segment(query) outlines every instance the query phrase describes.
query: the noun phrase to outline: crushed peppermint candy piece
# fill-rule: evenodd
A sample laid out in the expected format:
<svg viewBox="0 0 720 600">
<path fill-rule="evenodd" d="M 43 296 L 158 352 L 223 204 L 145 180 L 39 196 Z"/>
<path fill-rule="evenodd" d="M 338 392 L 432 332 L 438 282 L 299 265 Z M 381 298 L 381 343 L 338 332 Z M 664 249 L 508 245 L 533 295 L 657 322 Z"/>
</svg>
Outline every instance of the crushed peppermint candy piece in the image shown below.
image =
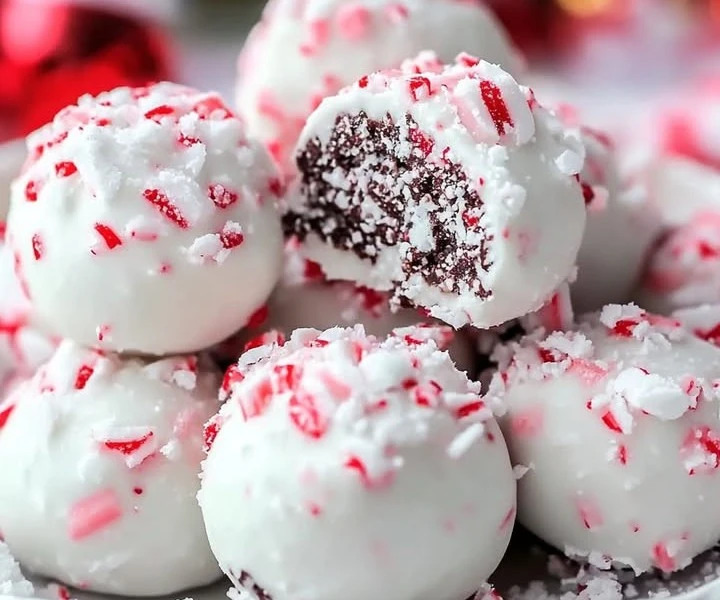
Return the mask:
<svg viewBox="0 0 720 600">
<path fill-rule="evenodd" d="M 293 598 L 283 585 L 282 573 L 297 572 L 297 585 L 308 588 L 331 573 L 333 590 L 354 590 L 353 598 L 374 598 L 388 595 L 399 600 L 419 598 L 441 572 L 448 597 L 468 598 L 493 571 L 507 545 L 515 516 L 515 482 L 506 447 L 491 411 L 479 397 L 480 385 L 470 381 L 420 328 L 416 339 L 408 342 L 409 329 L 380 340 L 367 334 L 360 325 L 350 329 L 298 330 L 283 344 L 254 349 L 254 357 L 243 357 L 229 370 L 220 396 L 226 400 L 220 412 L 205 428 L 209 449 L 204 465 L 199 499 L 210 541 L 220 564 L 239 589 L 277 600 Z M 287 552 L 274 558 L 241 541 L 257 527 L 271 527 L 277 540 L 309 532 L 317 542 L 312 557 Z M 381 556 L 391 570 L 382 581 L 365 576 Z M 341 534 L 353 557 L 339 559 L 330 542 Z M 426 503 L 420 516 L 404 508 L 419 493 Z M 226 511 L 233 496 L 246 503 L 243 511 Z M 244 464 L 229 481 L 226 474 L 240 455 Z M 388 591 L 395 569 L 403 587 Z M 403 574 L 408 567 L 418 574 L 409 585 Z M 276 509 L 283 513 L 283 527 L 276 527 Z M 262 580 L 250 577 L 249 573 L 266 573 Z M 433 547 L 431 554 L 412 549 Z M 233 569 L 242 564 L 244 576 Z"/>
<path fill-rule="evenodd" d="M 490 406 L 503 405 L 508 412 L 499 420 L 516 463 L 534 465 L 518 482 L 519 506 L 518 521 L 546 542 L 561 550 L 571 546 L 584 556 L 602 556 L 602 563 L 630 566 L 638 573 L 657 568 L 668 573 L 683 568 L 691 559 L 714 545 L 720 533 L 720 520 L 707 506 L 720 490 L 720 398 L 716 381 L 720 350 L 690 334 L 673 319 L 652 315 L 633 305 L 609 305 L 599 313 L 583 317 L 570 331 L 546 336 L 541 331 L 508 345 L 508 360 L 493 377 L 485 401 Z"/>
<path fill-rule="evenodd" d="M 18 274 L 39 318 L 58 335 L 107 350 L 159 355 L 198 351 L 222 340 L 229 332 L 241 328 L 255 308 L 266 300 L 281 273 L 282 231 L 278 209 L 279 175 L 266 151 L 246 135 L 244 124 L 215 93 L 204 93 L 172 83 L 158 83 L 145 88 L 119 88 L 94 97 L 86 96 L 59 112 L 52 122 L 27 137 L 28 159 L 13 187 L 6 239 L 16 258 Z M 130 301 L 142 310 L 127 310 Z M 238 283 L 244 294 L 236 294 Z"/>
<path fill-rule="evenodd" d="M 573 272 L 584 229 L 586 210 L 576 170 L 559 170 L 553 159 L 566 152 L 577 155 L 574 161 L 562 160 L 582 167 L 585 151 L 576 131 L 564 127 L 555 116 L 531 100 L 533 94 L 498 66 L 462 55 L 453 64 L 443 65 L 432 55 L 424 54 L 394 70 L 374 73 L 323 102 L 307 122 L 297 147 L 298 182 L 288 197 L 288 209 L 284 217 L 285 231 L 302 239 L 306 256 L 319 264 L 329 278 L 351 280 L 374 289 L 390 291 L 395 302 L 412 304 L 457 328 L 469 323 L 484 329 L 524 315 L 540 307 Z"/>
<path fill-rule="evenodd" d="M 0 458 L 3 480 L 0 490 L 0 520 L 3 537 L 21 563 L 32 572 L 73 587 L 102 594 L 146 596 L 172 595 L 181 590 L 209 584 L 221 575 L 210 549 L 196 499 L 203 442 L 203 425 L 217 410 L 216 391 L 221 381 L 218 372 L 204 364 L 197 366 L 195 385 L 191 390 L 156 376 L 170 371 L 168 365 L 198 365 L 194 358 L 163 359 L 159 368 L 147 360 L 105 355 L 64 340 L 47 363 L 33 377 L 16 387 L 4 404 L 0 404 L 0 418 L 10 406 L 11 413 L 0 430 Z M 28 522 L 47 533 L 40 537 L 26 527 Z M 155 565 L 148 578 L 148 564 Z"/>
<path fill-rule="evenodd" d="M 520 60 L 492 13 L 480 2 L 444 0 L 272 0 L 267 3 L 262 19 L 252 32 L 240 55 L 238 63 L 237 107 L 248 123 L 250 133 L 263 142 L 287 175 L 294 172 L 292 153 L 305 121 L 325 97 L 332 95 L 362 76 L 375 71 L 399 66 L 403 60 L 424 50 L 434 50 L 443 60 L 451 60 L 460 52 L 470 52 L 512 71 L 520 71 Z M 419 81 L 412 93 L 419 96 L 428 92 Z M 499 111 L 496 118 L 502 124 Z M 442 21 L 443 27 L 433 26 Z"/>
</svg>

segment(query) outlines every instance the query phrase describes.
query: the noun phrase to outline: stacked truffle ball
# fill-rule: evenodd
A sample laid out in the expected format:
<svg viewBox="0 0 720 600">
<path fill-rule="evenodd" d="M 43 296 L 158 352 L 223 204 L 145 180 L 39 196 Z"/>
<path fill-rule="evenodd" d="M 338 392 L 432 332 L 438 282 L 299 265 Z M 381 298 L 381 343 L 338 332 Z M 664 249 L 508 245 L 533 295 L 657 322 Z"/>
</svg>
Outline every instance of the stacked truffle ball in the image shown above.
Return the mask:
<svg viewBox="0 0 720 600">
<path fill-rule="evenodd" d="M 203 443 L 203 425 L 218 410 L 217 392 L 221 379 L 216 367 L 194 353 L 216 343 L 245 324 L 266 299 L 280 274 L 283 236 L 276 204 L 282 185 L 265 149 L 246 137 L 242 123 L 218 96 L 163 82 L 146 88 L 124 88 L 81 100 L 60 112 L 53 122 L 28 137 L 28 159 L 13 186 L 6 240 L 25 299 L 35 318 L 63 340 L 51 358 L 0 404 L 0 458 L 4 479 L 0 491 L 0 531 L 13 554 L 32 572 L 99 592 L 143 596 L 168 594 L 215 581 L 222 574 L 210 550 L 196 496 Z"/>
</svg>

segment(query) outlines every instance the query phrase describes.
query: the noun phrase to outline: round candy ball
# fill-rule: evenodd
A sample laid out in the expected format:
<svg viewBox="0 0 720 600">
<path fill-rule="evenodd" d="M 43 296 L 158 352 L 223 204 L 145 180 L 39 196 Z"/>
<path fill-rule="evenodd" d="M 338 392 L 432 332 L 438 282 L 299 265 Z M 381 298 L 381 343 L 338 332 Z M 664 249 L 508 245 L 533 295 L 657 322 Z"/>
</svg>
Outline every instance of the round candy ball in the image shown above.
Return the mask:
<svg viewBox="0 0 720 600">
<path fill-rule="evenodd" d="M 413 343 L 399 336 L 380 341 L 356 329 L 298 330 L 284 346 L 270 345 L 247 352 L 227 374 L 223 388 L 228 399 L 218 417 L 207 425 L 210 448 L 204 467 L 199 499 L 212 548 L 222 568 L 240 589 L 276 600 L 302 597 L 308 600 L 365 600 L 372 598 L 455 600 L 470 596 L 494 570 L 507 547 L 515 516 L 515 483 L 505 444 L 490 410 L 478 397 L 480 385 L 469 381 L 432 342 Z"/>
<path fill-rule="evenodd" d="M 13 187 L 7 233 L 37 314 L 58 334 L 91 347 L 156 355 L 193 351 L 210 346 L 242 326 L 268 296 L 281 272 L 282 236 L 275 204 L 282 187 L 270 158 L 258 144 L 246 137 L 242 122 L 232 114 L 217 95 L 162 82 L 147 88 L 122 88 L 94 97 L 86 96 L 59 113 L 53 122 L 28 137 L 29 162 Z"/>
<path fill-rule="evenodd" d="M 150 596 L 167 595 L 215 581 L 221 573 L 210 550 L 196 497 L 203 443 L 203 423 L 217 411 L 216 390 L 220 379 L 214 371 L 200 368 L 195 357 L 168 358 L 152 363 L 119 359 L 63 342 L 48 363 L 30 380 L 20 385 L 0 406 L 0 464 L 3 470 L 0 491 L 0 531 L 15 557 L 31 572 L 89 591 L 128 596 Z"/>
<path fill-rule="evenodd" d="M 521 86 L 501 68 L 467 55 L 459 55 L 453 65 L 443 65 L 433 53 L 424 53 L 396 70 L 372 74 L 323 102 L 306 123 L 297 149 L 299 177 L 284 220 L 286 230 L 302 239 L 307 257 L 319 263 L 330 279 L 347 279 L 374 289 L 391 291 L 393 298 L 426 309 L 431 315 L 457 328 L 469 324 L 486 329 L 538 309 L 573 272 L 585 227 L 586 211 L 578 175 L 583 166 L 585 150 L 576 131 L 567 128 L 538 104 L 531 89 Z"/>
<path fill-rule="evenodd" d="M 511 70 L 519 66 L 519 61 L 502 27 L 480 0 L 457 2 L 450 0 L 270 0 L 261 20 L 252 31 L 238 59 L 237 107 L 247 121 L 251 133 L 263 141 L 286 173 L 294 172 L 293 150 L 306 119 L 323 99 L 364 75 L 379 70 L 399 66 L 402 61 L 424 50 L 434 50 L 442 59 L 451 60 L 458 52 L 467 51 Z"/>
<path fill-rule="evenodd" d="M 487 401 L 503 403 L 508 411 L 501 421 L 513 461 L 530 469 L 518 483 L 518 520 L 538 536 L 570 556 L 583 557 L 599 567 L 630 566 L 638 573 L 656 568 L 669 573 L 683 568 L 696 556 L 714 545 L 720 537 L 720 517 L 714 508 L 720 499 L 720 419 L 717 375 L 720 350 L 694 336 L 672 319 L 651 315 L 633 305 L 610 305 L 566 333 L 557 332 L 545 338 L 531 335 L 512 347 L 513 353 L 493 379 Z"/>
</svg>

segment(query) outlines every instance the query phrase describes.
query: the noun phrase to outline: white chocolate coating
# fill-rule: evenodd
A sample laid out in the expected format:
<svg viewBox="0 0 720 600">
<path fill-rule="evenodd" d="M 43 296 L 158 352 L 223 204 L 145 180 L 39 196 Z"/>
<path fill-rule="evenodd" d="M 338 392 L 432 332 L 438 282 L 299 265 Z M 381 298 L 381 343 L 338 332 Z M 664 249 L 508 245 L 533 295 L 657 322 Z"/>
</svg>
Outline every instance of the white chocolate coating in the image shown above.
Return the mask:
<svg viewBox="0 0 720 600">
<path fill-rule="evenodd" d="M 146 88 L 120 88 L 94 98 L 87 96 L 60 112 L 52 123 L 28 136 L 29 162 L 13 187 L 7 239 L 20 258 L 21 269 L 38 316 L 58 334 L 86 345 L 105 349 L 160 354 L 194 351 L 217 343 L 242 326 L 266 299 L 280 274 L 282 254 L 281 229 L 275 203 L 281 188 L 276 171 L 263 148 L 245 136 L 242 122 L 233 116 L 216 94 L 204 94 L 178 85 L 163 83 Z"/>
<path fill-rule="evenodd" d="M 702 305 L 679 309 L 672 313 L 672 317 L 678 320 L 685 328 L 689 330 L 701 339 L 720 347 L 720 304 L 702 304 Z"/>
<path fill-rule="evenodd" d="M 441 349 L 447 350 L 458 368 L 473 376 L 475 359 L 465 332 L 455 332 L 449 327 L 435 320 L 429 319 L 416 310 L 409 308 L 391 308 L 388 294 L 357 286 L 349 282 L 339 281 L 327 282 L 319 266 L 304 258 L 294 239 L 286 244 L 285 271 L 280 281 L 270 298 L 265 308 L 254 316 L 251 325 L 215 348 L 215 355 L 235 362 L 245 349 L 266 343 L 279 333 L 287 340 L 295 329 L 309 328 L 323 330 L 335 327 L 346 327 L 362 324 L 368 335 L 383 338 L 396 329 L 427 324 L 434 333 L 436 342 Z"/>
<path fill-rule="evenodd" d="M 655 206 L 649 202 L 646 190 L 623 179 L 619 171 L 613 143 L 609 137 L 602 132 L 583 126 L 579 126 L 586 153 L 585 165 L 580 176 L 588 211 L 585 233 L 577 259 L 578 275 L 571 288 L 574 308 L 579 314 L 597 310 L 610 303 L 623 303 L 629 301 L 639 279 L 646 256 L 660 229 L 660 215 Z M 574 125 L 576 120 L 569 107 L 560 107 L 558 112 L 568 125 Z"/>
<path fill-rule="evenodd" d="M 505 444 L 490 410 L 478 401 L 479 384 L 470 382 L 432 342 L 412 344 L 413 329 L 382 342 L 366 335 L 360 325 L 354 329 L 298 330 L 284 347 L 268 346 L 249 352 L 227 373 L 223 389 L 229 400 L 207 429 L 217 433 L 206 460 L 199 498 L 212 547 L 222 567 L 237 584 L 262 598 L 319 600 L 389 598 L 396 600 L 455 600 L 472 595 L 495 569 L 507 546 L 514 521 L 515 483 Z"/>
<path fill-rule="evenodd" d="M 12 251 L 0 238 L 0 390 L 5 386 L 10 378 L 31 376 L 39 366 L 50 357 L 56 346 L 56 342 L 37 328 L 32 320 L 32 309 L 14 272 Z M 0 391 L 0 401 L 2 398 L 2 391 Z"/>
<path fill-rule="evenodd" d="M 150 364 L 107 357 L 64 341 L 51 359 L 31 380 L 19 386 L 0 407 L 0 462 L 3 466 L 0 490 L 0 529 L 15 558 L 30 571 L 90 591 L 131 596 L 165 595 L 212 582 L 221 575 L 209 547 L 196 497 L 203 442 L 202 425 L 217 409 L 216 392 L 220 377 L 213 371 L 199 370 L 193 357 L 169 358 Z"/>
<path fill-rule="evenodd" d="M 566 334 L 554 333 L 545 339 L 531 336 L 512 348 L 513 352 L 493 380 L 487 402 L 502 402 L 508 411 L 501 421 L 514 463 L 531 467 L 518 484 L 518 520 L 543 539 L 568 554 L 586 557 L 597 566 L 608 567 L 613 562 L 631 566 L 639 573 L 655 567 L 670 572 L 683 568 L 697 555 L 714 545 L 720 536 L 720 516 L 714 508 L 720 496 L 720 418 L 717 393 L 720 350 L 696 338 L 671 319 L 650 315 L 633 305 L 610 305 Z"/>
<path fill-rule="evenodd" d="M 531 90 L 518 85 L 512 77 L 497 67 L 462 54 L 453 65 L 443 66 L 434 55 L 426 52 L 397 71 L 373 74 L 322 103 L 309 119 L 297 147 L 300 181 L 297 192 L 291 195 L 285 224 L 304 239 L 307 256 L 321 265 L 329 279 L 348 279 L 377 290 L 392 290 L 395 298 L 406 299 L 456 328 L 469 323 L 484 329 L 537 310 L 572 273 L 585 226 L 585 206 L 577 177 L 584 162 L 584 149 L 577 134 L 537 104 Z M 359 160 L 350 160 L 359 145 Z M 432 186 L 430 195 L 420 192 Z"/>
<path fill-rule="evenodd" d="M 677 309 L 697 306 L 703 304 L 720 304 L 720 210 L 699 212 L 685 224 L 670 231 L 654 249 L 648 260 L 636 297 L 637 303 L 647 310 L 662 314 L 669 314 Z"/>
<path fill-rule="evenodd" d="M 662 157 L 652 162 L 647 168 L 645 175 L 651 200 L 662 216 L 664 223 L 670 226 L 684 225 L 698 214 L 706 210 L 720 210 L 720 172 L 699 163 L 682 158 L 670 157 Z"/>
<path fill-rule="evenodd" d="M 246 120 L 251 134 L 263 141 L 287 174 L 294 172 L 292 153 L 305 121 L 324 97 L 331 95 L 362 76 L 375 71 L 399 66 L 402 61 L 424 50 L 433 50 L 444 60 L 451 60 L 460 52 L 465 51 L 516 72 L 519 61 L 500 25 L 492 14 L 480 1 L 423 0 L 270 0 L 261 20 L 252 31 L 238 60 L 237 107 Z"/>
<path fill-rule="evenodd" d="M 11 182 L 19 172 L 26 153 L 23 141 L 19 140 L 0 145 L 0 402 L 12 380 L 25 378 L 33 374 L 37 367 L 48 359 L 54 350 L 55 344 L 49 337 L 40 331 L 33 322 L 31 306 L 14 271 L 14 260 L 12 251 L 5 242 L 6 222 Z"/>
</svg>

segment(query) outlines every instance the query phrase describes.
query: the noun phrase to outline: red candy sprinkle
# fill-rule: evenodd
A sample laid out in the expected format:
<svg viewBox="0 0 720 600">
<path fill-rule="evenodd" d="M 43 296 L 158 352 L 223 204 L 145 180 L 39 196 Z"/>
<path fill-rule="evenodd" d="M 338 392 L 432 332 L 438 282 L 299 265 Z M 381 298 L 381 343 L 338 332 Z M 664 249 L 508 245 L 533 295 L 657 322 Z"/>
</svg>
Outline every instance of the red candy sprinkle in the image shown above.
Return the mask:
<svg viewBox="0 0 720 600">
<path fill-rule="evenodd" d="M 74 389 L 79 390 L 84 389 L 87 383 L 94 373 L 94 368 L 89 365 L 82 365 L 78 370 L 74 384 Z"/>
<path fill-rule="evenodd" d="M 25 197 L 28 202 L 33 202 L 37 201 L 37 186 L 35 181 L 29 181 L 26 186 L 25 191 Z"/>
<path fill-rule="evenodd" d="M 320 412 L 316 406 L 314 398 L 308 394 L 294 394 L 289 401 L 289 416 L 291 421 L 300 432 L 309 437 L 316 439 L 322 438 L 327 430 L 328 424 L 327 420 Z"/>
<path fill-rule="evenodd" d="M 358 80 L 358 86 L 363 89 L 367 87 L 369 83 L 369 78 L 366 74 Z"/>
<path fill-rule="evenodd" d="M 171 115 L 175 114 L 175 109 L 168 105 L 161 105 L 157 107 L 146 112 L 144 116 L 147 119 L 153 120 L 157 122 L 160 122 L 162 118 Z"/>
<path fill-rule="evenodd" d="M 74 174 L 78 171 L 77 167 L 74 162 L 68 161 L 63 161 L 65 162 L 60 162 L 55 165 L 55 170 L 58 177 L 68 177 Z"/>
<path fill-rule="evenodd" d="M 111 451 L 117 452 L 123 455 L 128 456 L 136 452 L 152 438 L 154 433 L 151 431 L 141 437 L 136 439 L 119 441 L 117 440 L 106 440 L 102 442 L 104 447 Z"/>
<path fill-rule="evenodd" d="M 502 136 L 506 134 L 506 127 L 513 128 L 514 122 L 511 116 L 508 108 L 502 96 L 501 90 L 492 82 L 488 80 L 484 80 L 480 82 L 480 90 L 483 101 L 488 110 L 497 130 L 498 134 Z"/>
<path fill-rule="evenodd" d="M 43 242 L 39 234 L 35 233 L 31 239 L 33 253 L 35 260 L 38 261 L 42 259 L 45 250 Z"/>
<path fill-rule="evenodd" d="M 15 404 L 12 404 L 7 407 L 1 410 L 0 411 L 0 429 L 2 429 L 7 423 L 11 415 L 15 408 Z"/>
<path fill-rule="evenodd" d="M 416 128 L 411 128 L 409 131 L 409 136 L 410 140 L 415 147 L 419 148 L 423 155 L 427 156 L 431 154 L 434 148 L 434 140 L 423 132 Z"/>
<path fill-rule="evenodd" d="M 378 479 L 372 479 L 369 474 L 365 463 L 359 457 L 352 455 L 345 461 L 344 466 L 349 469 L 357 472 L 360 478 L 362 485 L 367 489 L 372 490 L 384 487 L 390 484 L 393 478 L 393 474 L 391 471 L 386 473 Z"/>
<path fill-rule="evenodd" d="M 222 232 L 219 235 L 221 243 L 224 249 L 230 250 L 241 246 L 244 241 L 244 236 L 242 232 L 229 230 L 228 228 L 224 228 Z"/>
<path fill-rule="evenodd" d="M 304 267 L 303 274 L 304 278 L 309 281 L 320 280 L 324 279 L 324 274 L 321 267 L 317 262 L 311 261 L 306 259 L 304 263 Z"/>
<path fill-rule="evenodd" d="M 602 421 L 607 428 L 614 432 L 619 433 L 623 433 L 622 429 L 620 425 L 611 411 L 607 411 L 602 417 Z"/>
<path fill-rule="evenodd" d="M 201 143 L 200 139 L 191 136 L 187 136 L 181 133 L 178 137 L 179 144 L 185 147 L 190 147 L 197 144 Z"/>
<path fill-rule="evenodd" d="M 203 430 L 203 446 L 206 453 L 210 451 L 219 432 L 221 427 L 221 422 L 219 416 L 215 415 L 205 426 Z"/>
<path fill-rule="evenodd" d="M 485 408 L 485 404 L 482 400 L 478 400 L 473 402 L 466 404 L 460 407 L 455 410 L 455 415 L 457 419 L 461 419 L 473 414 Z"/>
<path fill-rule="evenodd" d="M 188 229 L 189 223 L 176 206 L 171 202 L 166 194 L 157 189 L 146 189 L 143 193 L 144 198 L 158 210 L 162 215 L 182 229 Z"/>
<path fill-rule="evenodd" d="M 410 94 L 414 102 L 419 100 L 419 99 L 431 96 L 433 92 L 430 80 L 426 77 L 420 76 L 416 76 L 409 79 L 408 85 Z M 425 90 L 423 93 L 423 87 Z"/>
<path fill-rule="evenodd" d="M 669 573 L 676 570 L 676 562 L 669 552 L 666 545 L 662 543 L 658 543 L 653 548 L 652 554 L 653 556 L 653 561 L 656 567 L 665 572 Z"/>
<path fill-rule="evenodd" d="M 209 97 L 195 104 L 193 110 L 199 115 L 201 119 L 211 119 L 224 120 L 235 117 L 232 113 L 219 97 Z"/>
<path fill-rule="evenodd" d="M 122 240 L 110 226 L 100 223 L 96 223 L 94 227 L 95 231 L 101 236 L 107 247 L 110 250 L 122 245 Z"/>
<path fill-rule="evenodd" d="M 70 539 L 77 541 L 87 538 L 111 525 L 122 517 L 122 509 L 121 504 L 114 490 L 104 490 L 80 500 L 71 507 L 69 516 L 68 531 Z"/>
<path fill-rule="evenodd" d="M 213 203 L 220 209 L 225 209 L 236 203 L 238 201 L 239 197 L 238 193 L 227 189 L 221 184 L 214 184 L 209 186 L 208 191 L 208 196 Z"/>
<path fill-rule="evenodd" d="M 258 309 L 250 316 L 246 325 L 247 328 L 258 328 L 262 326 L 267 322 L 269 315 L 269 309 L 267 305 L 263 305 Z"/>
</svg>

